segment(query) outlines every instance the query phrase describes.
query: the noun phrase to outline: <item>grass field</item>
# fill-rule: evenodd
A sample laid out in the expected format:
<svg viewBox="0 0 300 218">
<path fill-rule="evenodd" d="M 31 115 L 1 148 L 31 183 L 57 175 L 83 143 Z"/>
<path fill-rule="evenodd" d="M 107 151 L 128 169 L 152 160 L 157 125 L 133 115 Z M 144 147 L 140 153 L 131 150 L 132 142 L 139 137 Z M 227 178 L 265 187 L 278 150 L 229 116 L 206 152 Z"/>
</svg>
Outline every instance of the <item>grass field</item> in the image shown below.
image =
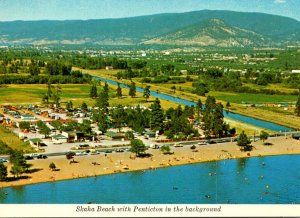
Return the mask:
<svg viewBox="0 0 300 218">
<path fill-rule="evenodd" d="M 24 104 L 42 104 L 42 98 L 47 89 L 46 85 L 42 84 L 23 84 L 21 85 L 8 85 L 4 87 L 0 87 L 0 104 L 9 104 L 13 105 Z M 67 102 L 71 100 L 74 106 L 80 106 L 85 101 L 89 106 L 93 106 L 97 100 L 89 98 L 90 88 L 91 86 L 88 84 L 61 84 L 62 91 L 61 96 L 61 102 L 63 106 Z M 113 85 L 109 85 L 110 90 L 109 92 L 110 98 L 109 102 L 111 106 L 115 106 L 119 104 L 126 105 L 136 105 L 138 104 L 146 106 L 150 106 L 154 98 L 150 97 L 146 103 L 145 99 L 142 97 L 142 93 L 137 93 L 137 98 L 132 98 L 128 96 L 128 90 L 122 89 L 123 98 L 119 98 L 115 97 L 117 92 L 115 91 L 117 87 Z M 170 107 L 177 107 L 177 103 L 170 102 L 165 100 L 161 100 L 162 107 L 166 109 Z M 98 90 L 102 89 L 98 86 Z"/>
<path fill-rule="evenodd" d="M 244 103 L 257 104 L 265 104 L 272 103 L 276 104 L 283 103 L 295 103 L 297 100 L 297 96 L 293 95 L 275 95 L 259 94 L 243 93 L 239 93 L 219 92 L 209 92 L 208 94 L 215 97 L 216 99 L 221 100 L 227 102 L 240 104 Z"/>
<path fill-rule="evenodd" d="M 13 149 L 22 150 L 25 152 L 32 152 L 34 151 L 32 147 L 28 144 L 24 144 L 23 141 L 22 141 L 13 133 L 12 132 L 1 125 L 0 126 L 0 139 L 4 142 L 10 147 Z"/>
</svg>

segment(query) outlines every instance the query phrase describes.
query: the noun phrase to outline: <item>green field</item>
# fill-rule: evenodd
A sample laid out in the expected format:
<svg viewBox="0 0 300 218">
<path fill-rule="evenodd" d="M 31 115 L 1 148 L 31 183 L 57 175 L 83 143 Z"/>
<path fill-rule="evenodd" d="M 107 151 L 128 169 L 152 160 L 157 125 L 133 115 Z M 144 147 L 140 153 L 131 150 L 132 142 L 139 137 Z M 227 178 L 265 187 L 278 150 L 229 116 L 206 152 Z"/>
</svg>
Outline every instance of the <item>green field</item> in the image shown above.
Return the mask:
<svg viewBox="0 0 300 218">
<path fill-rule="evenodd" d="M 34 151 L 32 147 L 28 144 L 24 144 L 17 136 L 17 135 L 12 132 L 8 129 L 7 129 L 1 125 L 0 126 L 0 139 L 4 142 L 10 147 L 13 149 L 22 150 L 27 153 L 32 152 Z"/>
<path fill-rule="evenodd" d="M 21 85 L 9 85 L 0 87 L 0 104 L 12 105 L 27 104 L 41 104 L 43 95 L 45 94 L 47 89 L 45 84 L 23 84 Z M 72 101 L 74 106 L 80 106 L 84 102 L 91 106 L 95 104 L 96 100 L 89 97 L 91 85 L 87 84 L 62 84 L 61 86 L 62 90 L 61 95 L 61 102 L 63 107 L 67 101 Z M 150 97 L 149 101 L 146 102 L 141 93 L 137 93 L 137 97 L 135 98 L 128 97 L 128 90 L 122 89 L 123 98 L 116 98 L 116 86 L 109 85 L 109 92 L 110 98 L 109 102 L 111 106 L 115 106 L 119 104 L 126 105 L 135 105 L 139 104 L 145 106 L 150 106 L 154 98 Z M 177 107 L 177 104 L 166 100 L 161 100 L 161 104 L 163 108 Z M 102 89 L 98 86 L 98 90 Z"/>
<path fill-rule="evenodd" d="M 214 96 L 216 99 L 232 103 L 243 104 L 241 103 L 261 104 L 268 103 L 272 104 L 272 103 L 276 104 L 283 103 L 294 103 L 298 100 L 296 95 L 274 95 L 260 94 L 240 93 L 219 92 L 209 92 L 208 95 Z"/>
</svg>

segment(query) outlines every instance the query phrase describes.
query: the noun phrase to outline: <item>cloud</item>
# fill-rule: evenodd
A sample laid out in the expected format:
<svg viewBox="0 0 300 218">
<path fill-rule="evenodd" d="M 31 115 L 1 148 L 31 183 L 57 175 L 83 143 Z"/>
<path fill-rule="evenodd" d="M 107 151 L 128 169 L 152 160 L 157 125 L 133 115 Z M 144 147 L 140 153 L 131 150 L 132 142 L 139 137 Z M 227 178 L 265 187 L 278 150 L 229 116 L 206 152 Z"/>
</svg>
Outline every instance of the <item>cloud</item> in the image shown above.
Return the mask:
<svg viewBox="0 0 300 218">
<path fill-rule="evenodd" d="M 274 3 L 277 4 L 282 4 L 286 3 L 286 0 L 275 0 Z"/>
</svg>

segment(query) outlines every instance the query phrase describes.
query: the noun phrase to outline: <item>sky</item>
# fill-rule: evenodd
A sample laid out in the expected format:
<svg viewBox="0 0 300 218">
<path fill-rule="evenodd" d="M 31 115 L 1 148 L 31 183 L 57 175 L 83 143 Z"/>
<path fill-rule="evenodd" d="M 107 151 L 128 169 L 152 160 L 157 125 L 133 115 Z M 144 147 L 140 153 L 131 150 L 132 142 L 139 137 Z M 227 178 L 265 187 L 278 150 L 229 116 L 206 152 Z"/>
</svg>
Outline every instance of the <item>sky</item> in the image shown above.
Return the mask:
<svg viewBox="0 0 300 218">
<path fill-rule="evenodd" d="M 227 10 L 247 12 L 260 12 L 291 17 L 300 21 L 300 0 L 0 0 L 0 21 L 27 20 L 67 20 L 78 19 L 82 20 L 93 19 L 132 17 L 137 16 L 163 13 L 184 12 L 208 9 L 211 10 Z"/>
</svg>

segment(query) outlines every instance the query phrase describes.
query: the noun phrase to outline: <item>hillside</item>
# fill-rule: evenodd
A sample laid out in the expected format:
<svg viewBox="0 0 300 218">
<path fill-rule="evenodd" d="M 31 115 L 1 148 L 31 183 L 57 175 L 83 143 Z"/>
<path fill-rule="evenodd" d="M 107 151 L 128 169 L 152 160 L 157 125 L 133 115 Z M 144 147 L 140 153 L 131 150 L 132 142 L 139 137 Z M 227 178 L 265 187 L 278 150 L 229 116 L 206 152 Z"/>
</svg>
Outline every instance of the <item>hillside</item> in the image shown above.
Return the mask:
<svg viewBox="0 0 300 218">
<path fill-rule="evenodd" d="M 271 40 L 261 35 L 251 31 L 235 27 L 229 26 L 221 20 L 217 19 L 211 19 L 181 29 L 176 31 L 154 39 L 145 42 L 145 44 L 163 44 L 192 45 L 211 46 L 232 47 L 259 46 L 263 46 L 273 44 Z"/>
<path fill-rule="evenodd" d="M 185 28 L 190 28 L 194 25 L 196 26 L 202 22 L 214 19 L 221 20 L 226 24 L 227 28 L 233 28 L 237 34 L 244 34 L 243 30 L 252 32 L 253 38 L 257 35 L 276 41 L 280 40 L 284 41 L 299 40 L 300 28 L 300 22 L 290 18 L 279 16 L 260 13 L 252 13 L 225 11 L 216 11 L 205 10 L 199 11 L 180 13 L 161 14 L 128 18 L 114 19 L 84 20 L 48 21 L 49 20 L 37 21 L 22 21 L 0 22 L 0 44 L 56 44 L 81 44 L 90 43 L 95 44 L 114 45 L 118 44 L 123 45 L 129 45 L 141 43 L 176 31 Z M 242 31 L 237 31 L 238 27 Z"/>
</svg>

